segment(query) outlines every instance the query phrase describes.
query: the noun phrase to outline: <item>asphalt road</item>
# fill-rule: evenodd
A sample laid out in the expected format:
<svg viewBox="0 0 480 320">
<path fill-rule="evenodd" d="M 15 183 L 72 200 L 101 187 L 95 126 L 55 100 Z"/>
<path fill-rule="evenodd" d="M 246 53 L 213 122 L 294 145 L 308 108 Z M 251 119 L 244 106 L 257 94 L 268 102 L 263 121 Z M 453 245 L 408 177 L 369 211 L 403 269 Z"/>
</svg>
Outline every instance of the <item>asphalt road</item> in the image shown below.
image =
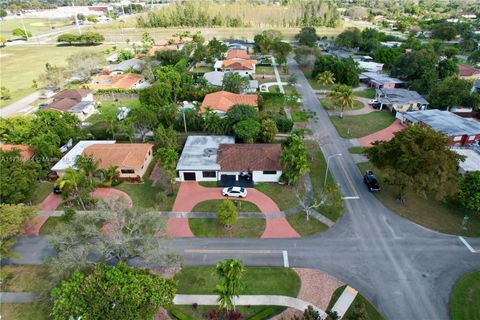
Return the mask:
<svg viewBox="0 0 480 320">
<path fill-rule="evenodd" d="M 317 113 L 318 121 L 312 123 L 312 128 L 325 157 L 339 153 L 343 155 L 332 157 L 330 161 L 331 172 L 345 195 L 354 199 L 345 200 L 346 211 L 333 227 L 326 232 L 308 238 L 292 239 L 213 239 L 203 238 L 170 240 L 167 244 L 171 249 L 184 256 L 186 265 L 213 265 L 219 260 L 227 257 L 242 258 L 247 265 L 266 266 L 286 266 L 283 251 L 287 251 L 289 266 L 315 268 L 328 273 L 357 289 L 371 301 L 387 319 L 411 320 L 438 320 L 449 319 L 448 303 L 451 290 L 457 279 L 466 272 L 480 268 L 480 253 L 473 253 L 455 236 L 441 234 L 422 227 L 399 216 L 383 206 L 364 186 L 361 175 L 347 150 L 347 144 L 337 133 L 304 76 L 294 61 L 289 60 L 290 71 L 296 74 L 298 79 L 297 89 L 302 96 L 306 108 Z M 14 249 L 22 257 L 10 263 L 42 263 L 43 257 L 53 253 L 45 237 L 20 237 Z M 474 248 L 480 250 L 480 238 L 467 238 L 468 243 Z"/>
</svg>

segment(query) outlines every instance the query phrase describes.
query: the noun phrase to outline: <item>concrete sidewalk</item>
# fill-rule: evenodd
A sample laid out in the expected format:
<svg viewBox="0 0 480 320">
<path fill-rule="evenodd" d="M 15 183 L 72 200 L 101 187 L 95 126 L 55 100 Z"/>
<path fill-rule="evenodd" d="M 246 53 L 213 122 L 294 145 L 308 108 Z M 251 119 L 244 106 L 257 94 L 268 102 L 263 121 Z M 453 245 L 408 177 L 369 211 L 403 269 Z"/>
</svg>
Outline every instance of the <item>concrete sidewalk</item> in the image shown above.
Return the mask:
<svg viewBox="0 0 480 320">
<path fill-rule="evenodd" d="M 38 297 L 36 293 L 30 292 L 0 292 L 0 303 L 32 303 L 37 301 Z"/>
<path fill-rule="evenodd" d="M 328 316 L 324 311 L 308 302 L 300 299 L 286 296 L 272 295 L 240 295 L 239 297 L 234 299 L 235 305 L 263 305 L 267 306 L 272 305 L 279 306 L 283 306 L 296 309 L 303 312 L 310 304 L 317 312 L 318 310 L 323 320 Z M 218 304 L 217 299 L 219 295 L 187 295 L 177 294 L 174 299 L 174 305 L 189 305 L 196 303 L 199 305 L 211 305 L 213 306 Z"/>
<path fill-rule="evenodd" d="M 349 286 L 347 286 L 336 302 L 332 309 L 333 312 L 337 312 L 337 315 L 341 317 L 342 318 L 348 310 L 358 293 L 357 291 Z"/>
<path fill-rule="evenodd" d="M 283 84 L 280 77 L 277 67 L 277 65 L 275 61 L 275 59 L 272 55 L 271 59 L 273 68 L 274 68 L 275 75 L 280 92 L 280 93 L 285 94 L 284 87 L 283 89 Z"/>
</svg>

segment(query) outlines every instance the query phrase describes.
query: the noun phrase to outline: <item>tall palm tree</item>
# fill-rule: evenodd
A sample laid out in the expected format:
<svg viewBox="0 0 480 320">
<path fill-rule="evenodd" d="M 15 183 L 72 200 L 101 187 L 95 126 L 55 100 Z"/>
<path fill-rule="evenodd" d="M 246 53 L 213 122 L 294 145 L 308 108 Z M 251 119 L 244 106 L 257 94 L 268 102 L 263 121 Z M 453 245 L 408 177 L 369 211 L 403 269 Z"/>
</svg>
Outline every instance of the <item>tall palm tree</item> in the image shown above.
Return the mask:
<svg viewBox="0 0 480 320">
<path fill-rule="evenodd" d="M 321 85 L 332 85 L 334 84 L 336 80 L 334 74 L 330 71 L 327 70 L 317 75 L 317 83 Z"/>
<path fill-rule="evenodd" d="M 352 109 L 354 105 L 354 101 L 352 88 L 349 86 L 341 84 L 338 84 L 333 87 L 333 89 L 328 95 L 334 102 L 335 104 L 339 105 L 341 109 L 340 118 L 343 118 L 343 113 L 346 107 L 347 108 Z"/>
<path fill-rule="evenodd" d="M 83 170 L 77 171 L 71 168 L 67 168 L 64 173 L 56 182 L 62 191 L 62 195 L 65 199 L 71 196 L 78 200 L 82 206 L 83 210 L 86 210 L 85 204 L 84 204 L 81 193 L 81 189 L 85 184 L 85 174 Z"/>
<path fill-rule="evenodd" d="M 233 307 L 233 310 L 235 310 L 235 304 L 232 297 L 239 297 L 239 291 L 242 285 L 241 281 L 245 270 L 242 260 L 227 259 L 223 262 L 218 262 L 216 266 L 216 271 L 219 276 L 224 279 L 223 282 L 217 289 L 220 287 L 226 291 L 220 294 L 219 301 L 221 304 L 220 300 L 226 300 L 222 295 L 228 295 Z M 224 302 L 228 307 L 227 301 Z"/>
<path fill-rule="evenodd" d="M 89 183 L 91 184 L 93 181 L 93 177 L 98 170 L 98 167 L 100 163 L 100 160 L 96 160 L 93 156 L 94 155 L 88 155 L 84 156 L 80 155 L 81 156 L 78 156 L 75 162 L 75 166 L 79 169 L 84 171 L 88 176 Z"/>
</svg>

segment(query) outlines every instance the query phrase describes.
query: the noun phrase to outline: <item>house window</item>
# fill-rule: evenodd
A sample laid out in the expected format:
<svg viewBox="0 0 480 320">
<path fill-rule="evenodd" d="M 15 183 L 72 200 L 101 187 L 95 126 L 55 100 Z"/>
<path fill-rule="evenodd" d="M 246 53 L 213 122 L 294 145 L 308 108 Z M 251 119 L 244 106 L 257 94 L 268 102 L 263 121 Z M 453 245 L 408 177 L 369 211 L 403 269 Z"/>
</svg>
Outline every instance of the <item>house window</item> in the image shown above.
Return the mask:
<svg viewBox="0 0 480 320">
<path fill-rule="evenodd" d="M 216 176 L 216 172 L 214 171 L 203 171 L 202 174 L 203 178 L 215 178 Z"/>
<path fill-rule="evenodd" d="M 266 175 L 276 175 L 277 173 L 277 171 L 263 171 L 263 174 Z"/>
<path fill-rule="evenodd" d="M 475 140 L 475 137 L 477 136 L 473 135 L 468 137 L 470 138 L 467 140 Z"/>
<path fill-rule="evenodd" d="M 135 170 L 133 169 L 121 169 L 121 173 L 124 174 L 134 174 L 135 172 Z"/>
<path fill-rule="evenodd" d="M 462 136 L 455 136 L 453 139 L 453 141 L 460 141 L 462 138 Z"/>
<path fill-rule="evenodd" d="M 176 174 L 176 178 L 179 178 L 179 171 L 177 169 Z"/>
</svg>

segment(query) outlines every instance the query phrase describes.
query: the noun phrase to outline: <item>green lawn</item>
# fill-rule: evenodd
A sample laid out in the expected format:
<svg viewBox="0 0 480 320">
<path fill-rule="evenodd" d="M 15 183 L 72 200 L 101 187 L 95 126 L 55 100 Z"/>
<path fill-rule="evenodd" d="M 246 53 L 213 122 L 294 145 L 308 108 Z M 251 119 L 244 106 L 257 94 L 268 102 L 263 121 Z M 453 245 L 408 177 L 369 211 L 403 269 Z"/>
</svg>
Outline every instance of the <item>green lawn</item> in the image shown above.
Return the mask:
<svg viewBox="0 0 480 320">
<path fill-rule="evenodd" d="M 322 106 L 327 110 L 332 110 L 341 111 L 341 110 L 331 99 L 327 98 L 321 98 L 319 99 Z M 354 104 L 352 109 L 345 109 L 345 111 L 356 110 L 362 109 L 364 106 L 365 105 L 361 102 L 357 100 L 354 100 Z"/>
<path fill-rule="evenodd" d="M 228 230 L 215 218 L 189 218 L 189 225 L 192 232 L 196 237 L 234 238 L 260 238 L 265 229 L 266 221 L 262 218 L 243 218 L 239 219 L 233 224 L 232 229 Z"/>
<path fill-rule="evenodd" d="M 358 293 L 353 302 L 347 311 L 343 318 L 346 319 L 358 319 L 352 317 L 356 309 L 365 309 L 365 315 L 364 320 L 383 320 L 384 318 L 372 304 L 364 297 L 359 293 Z M 327 309 L 330 310 L 338 299 L 344 290 L 345 290 L 346 286 L 342 286 L 335 290 L 335 292 L 333 293 Z"/>
<path fill-rule="evenodd" d="M 362 154 L 364 152 L 365 148 L 360 146 L 356 146 L 348 148 L 348 151 L 353 154 Z"/>
<path fill-rule="evenodd" d="M 47 271 L 45 267 L 40 265 L 6 265 L 0 267 L 0 291 L 5 292 L 40 292 L 49 285 L 46 279 Z"/>
<path fill-rule="evenodd" d="M 23 18 L 23 23 L 28 31 L 34 36 L 40 33 L 44 33 L 55 30 L 55 28 L 71 25 L 71 19 L 57 19 L 35 18 Z M 22 20 L 21 18 L 16 18 L 14 19 L 4 20 L 0 20 L 0 36 L 7 38 L 17 38 L 12 35 L 12 31 L 16 28 L 23 29 Z"/>
<path fill-rule="evenodd" d="M 288 107 L 289 108 L 293 111 L 299 110 L 298 109 L 300 105 L 297 101 L 297 99 L 298 98 L 285 96 L 281 96 L 267 97 L 263 99 L 263 107 L 261 111 L 283 112 L 284 106 Z"/>
<path fill-rule="evenodd" d="M 192 210 L 192 212 L 215 212 L 217 207 L 223 200 L 218 199 L 214 199 L 212 200 L 208 200 L 198 203 Z M 237 208 L 238 212 L 260 212 L 260 209 L 253 203 L 248 201 L 240 200 L 233 200 L 234 203 Z"/>
<path fill-rule="evenodd" d="M 62 222 L 62 217 L 54 216 L 50 216 L 42 226 L 38 233 L 41 235 L 51 235 L 57 227 L 58 226 L 63 224 L 65 222 Z"/>
<path fill-rule="evenodd" d="M 311 216 L 307 222 L 306 215 L 304 211 L 292 215 L 288 216 L 287 219 L 290 225 L 302 236 L 309 236 L 321 232 L 328 230 L 328 226 L 324 224 Z"/>
<path fill-rule="evenodd" d="M 366 114 L 351 116 L 344 116 L 342 119 L 338 116 L 331 116 L 330 118 L 332 122 L 336 128 L 340 136 L 344 138 L 358 138 L 374 133 L 383 129 L 389 126 L 394 122 L 395 118 L 390 112 L 374 112 Z"/>
<path fill-rule="evenodd" d="M 272 294 L 296 297 L 299 291 L 301 283 L 300 278 L 294 270 L 287 268 L 263 267 L 246 267 L 242 282 L 244 287 L 239 290 L 239 294 L 254 294 L 258 295 L 263 294 L 268 295 Z M 215 287 L 220 281 L 215 272 L 215 267 L 197 266 L 199 267 L 183 267 L 180 272 L 175 275 L 174 279 L 178 281 L 177 293 L 182 294 L 214 294 Z"/>
<path fill-rule="evenodd" d="M 292 118 L 294 122 L 306 122 L 311 118 L 315 117 L 315 112 L 309 111 L 293 111 L 292 114 Z"/>
<path fill-rule="evenodd" d="M 317 144 L 312 141 L 307 141 L 306 143 L 308 150 L 309 162 L 310 170 L 309 174 L 311 179 L 315 198 L 319 200 L 319 195 L 323 192 L 326 169 L 326 161 L 323 154 Z M 320 213 L 329 218 L 330 220 L 335 221 L 340 217 L 344 209 L 340 191 L 335 191 L 335 201 L 331 206 L 322 206 L 317 209 Z M 330 171 L 327 172 L 327 187 L 333 187 L 335 183 Z"/>
<path fill-rule="evenodd" d="M 201 186 L 210 188 L 214 188 L 218 187 L 218 185 L 217 181 L 202 181 L 198 182 Z"/>
<path fill-rule="evenodd" d="M 354 96 L 361 97 L 369 99 L 373 99 L 375 96 L 376 92 L 375 88 L 370 88 L 360 91 L 354 91 L 353 94 Z"/>
<path fill-rule="evenodd" d="M 0 49 L 0 73 L 3 79 L 8 79 L 8 81 L 2 81 L 2 85 L 11 91 L 11 100 L 0 100 L 0 108 L 12 103 L 39 89 L 32 88 L 32 80 L 38 80 L 38 77 L 44 72 L 46 63 L 63 67 L 67 65 L 66 59 L 71 55 L 83 51 L 90 51 L 99 52 L 112 48 L 112 46 L 102 45 L 86 47 L 70 47 L 66 46 L 58 47 L 54 45 L 37 45 L 33 46 L 19 46 L 5 47 Z"/>
<path fill-rule="evenodd" d="M 209 311 L 218 310 L 218 306 L 198 306 L 194 308 L 190 305 L 175 305 L 175 307 L 170 310 L 174 309 L 180 311 L 185 315 L 189 317 L 196 320 L 201 319 L 209 319 L 208 315 Z M 275 306 L 236 306 L 236 311 L 240 312 L 242 316 L 242 319 L 248 319 L 258 313 L 267 308 L 272 308 L 272 315 L 276 315 L 279 314 L 285 310 L 285 307 Z M 176 319 L 174 316 L 172 319 Z"/>
<path fill-rule="evenodd" d="M 255 185 L 256 189 L 264 193 L 268 196 L 273 199 L 273 200 L 279 207 L 283 211 L 292 208 L 298 204 L 298 200 L 295 194 L 294 188 L 293 186 L 283 185 L 275 183 L 259 183 Z M 303 184 L 299 182 L 300 189 L 303 190 Z"/>
<path fill-rule="evenodd" d="M 125 106 L 131 109 L 131 110 L 139 107 L 141 102 L 137 99 L 127 99 L 129 100 L 109 101 L 103 101 L 99 104 L 98 109 L 99 113 L 93 115 L 86 120 L 92 124 L 104 122 L 108 123 L 112 121 L 116 122 L 117 120 L 118 111 L 119 107 Z"/>
<path fill-rule="evenodd" d="M 32 195 L 27 201 L 28 202 L 32 205 L 37 205 L 41 203 L 53 190 L 53 185 L 55 185 L 51 182 L 45 181 L 40 181 L 36 183 L 36 187 L 35 190 Z"/>
<path fill-rule="evenodd" d="M 51 310 L 46 304 L 39 303 L 17 304 L 4 304 L 3 302 L 0 306 L 0 312 L 3 320 L 46 320 L 50 319 L 49 314 Z"/>
<path fill-rule="evenodd" d="M 195 73 L 205 73 L 209 72 L 214 71 L 214 68 L 212 67 L 197 67 L 199 68 L 195 68 L 190 72 Z"/>
<path fill-rule="evenodd" d="M 274 73 L 274 68 L 271 66 L 257 66 L 255 69 L 255 74 L 258 75 L 273 75 Z"/>
<path fill-rule="evenodd" d="M 452 291 L 450 303 L 450 313 L 452 320 L 480 320 L 480 269 L 465 275 L 458 280 Z"/>
<path fill-rule="evenodd" d="M 116 188 L 127 193 L 132 199 L 134 208 L 149 209 L 153 209 L 163 211 L 169 211 L 172 209 L 178 189 L 178 184 L 173 184 L 173 194 L 171 189 L 169 186 L 166 191 L 158 187 L 153 187 L 152 183 L 149 179 L 145 179 L 144 183 L 140 184 L 135 184 L 123 183 L 115 187 Z"/>
<path fill-rule="evenodd" d="M 396 200 L 397 192 L 396 187 L 385 184 L 381 170 L 377 169 L 367 162 L 358 164 L 359 169 L 362 173 L 368 169 L 372 169 L 377 177 L 381 186 L 382 190 L 374 194 L 384 205 L 400 215 L 428 228 L 449 234 L 453 234 L 476 237 L 480 237 L 480 216 L 471 214 L 459 204 L 452 200 L 444 202 L 435 200 L 434 195 L 429 195 L 427 199 L 413 192 L 407 192 L 405 205 Z M 467 213 L 470 218 L 467 226 L 468 230 L 463 230 L 461 226 L 463 218 Z"/>
</svg>

